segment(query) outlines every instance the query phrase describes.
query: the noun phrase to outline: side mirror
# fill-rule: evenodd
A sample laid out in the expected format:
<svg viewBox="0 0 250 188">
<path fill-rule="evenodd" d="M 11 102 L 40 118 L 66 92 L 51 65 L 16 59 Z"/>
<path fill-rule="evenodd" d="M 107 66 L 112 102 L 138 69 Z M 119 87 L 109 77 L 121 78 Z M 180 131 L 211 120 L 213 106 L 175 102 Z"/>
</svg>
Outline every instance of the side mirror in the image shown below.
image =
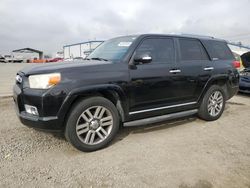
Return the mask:
<svg viewBox="0 0 250 188">
<path fill-rule="evenodd" d="M 151 62 L 152 61 L 152 57 L 146 54 L 144 54 L 142 55 L 136 56 L 134 59 L 134 63 L 135 65 L 142 64 L 146 64 Z"/>
</svg>

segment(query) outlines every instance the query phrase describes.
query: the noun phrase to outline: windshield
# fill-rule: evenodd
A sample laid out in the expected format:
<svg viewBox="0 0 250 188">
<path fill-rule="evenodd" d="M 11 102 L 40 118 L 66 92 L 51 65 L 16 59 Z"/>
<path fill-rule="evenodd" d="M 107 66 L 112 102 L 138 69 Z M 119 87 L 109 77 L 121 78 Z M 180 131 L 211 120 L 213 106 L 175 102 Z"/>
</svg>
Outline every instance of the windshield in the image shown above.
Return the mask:
<svg viewBox="0 0 250 188">
<path fill-rule="evenodd" d="M 113 61 L 117 61 L 122 59 L 126 53 L 131 44 L 133 43 L 136 38 L 136 36 L 125 36 L 127 37 L 122 37 L 111 39 L 107 41 L 106 41 L 96 48 L 87 58 L 88 59 L 106 60 Z"/>
</svg>

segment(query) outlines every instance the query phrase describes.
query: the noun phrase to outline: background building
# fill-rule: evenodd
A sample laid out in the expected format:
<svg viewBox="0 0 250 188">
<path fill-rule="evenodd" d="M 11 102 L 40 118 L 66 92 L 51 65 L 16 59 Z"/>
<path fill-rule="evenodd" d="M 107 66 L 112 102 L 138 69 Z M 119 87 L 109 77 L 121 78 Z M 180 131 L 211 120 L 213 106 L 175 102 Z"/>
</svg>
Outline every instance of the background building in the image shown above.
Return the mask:
<svg viewBox="0 0 250 188">
<path fill-rule="evenodd" d="M 63 46 L 64 58 L 64 59 L 71 58 L 82 57 L 84 58 L 98 46 L 104 41 L 87 41 L 89 42 L 85 42 L 73 44 Z"/>
</svg>

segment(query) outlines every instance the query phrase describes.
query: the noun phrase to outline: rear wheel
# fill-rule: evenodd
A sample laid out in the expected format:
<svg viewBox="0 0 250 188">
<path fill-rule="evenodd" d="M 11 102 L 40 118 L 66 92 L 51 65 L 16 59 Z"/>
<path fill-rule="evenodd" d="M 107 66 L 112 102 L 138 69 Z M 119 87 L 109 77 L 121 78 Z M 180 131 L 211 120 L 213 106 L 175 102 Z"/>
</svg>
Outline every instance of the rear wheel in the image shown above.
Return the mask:
<svg viewBox="0 0 250 188">
<path fill-rule="evenodd" d="M 222 114 L 224 110 L 225 104 L 225 95 L 224 91 L 221 87 L 217 85 L 212 85 L 204 96 L 200 106 L 198 114 L 200 118 L 205 120 L 210 121 L 217 120 Z"/>
<path fill-rule="evenodd" d="M 92 97 L 81 101 L 73 107 L 68 118 L 65 131 L 65 135 L 67 139 L 73 146 L 82 151 L 94 151 L 102 148 L 108 145 L 112 139 L 113 139 L 119 128 L 119 116 L 116 108 L 113 103 L 106 99 L 102 97 Z"/>
</svg>

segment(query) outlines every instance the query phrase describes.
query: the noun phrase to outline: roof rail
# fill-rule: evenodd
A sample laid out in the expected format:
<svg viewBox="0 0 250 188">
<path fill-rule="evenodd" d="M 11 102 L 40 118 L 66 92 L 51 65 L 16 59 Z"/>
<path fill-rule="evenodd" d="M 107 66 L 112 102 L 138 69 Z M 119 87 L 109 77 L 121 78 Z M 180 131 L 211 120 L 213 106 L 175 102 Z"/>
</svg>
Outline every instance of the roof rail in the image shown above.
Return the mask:
<svg viewBox="0 0 250 188">
<path fill-rule="evenodd" d="M 214 39 L 214 37 L 212 36 L 201 35 L 195 34 L 181 33 L 182 36 L 193 37 L 198 37 L 207 38 Z"/>
</svg>

